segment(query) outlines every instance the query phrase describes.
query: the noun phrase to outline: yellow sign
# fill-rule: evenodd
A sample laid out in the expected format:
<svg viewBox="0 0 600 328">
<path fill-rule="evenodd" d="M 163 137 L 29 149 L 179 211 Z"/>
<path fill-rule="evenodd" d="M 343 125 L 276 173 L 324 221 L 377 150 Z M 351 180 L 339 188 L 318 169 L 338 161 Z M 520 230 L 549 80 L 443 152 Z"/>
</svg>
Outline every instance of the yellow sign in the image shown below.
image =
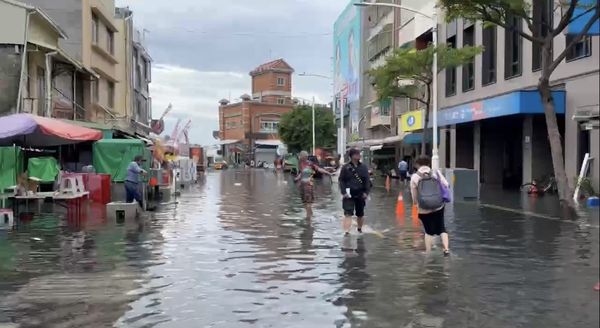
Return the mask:
<svg viewBox="0 0 600 328">
<path fill-rule="evenodd" d="M 409 132 L 418 130 L 422 130 L 424 125 L 423 110 L 417 110 L 415 111 L 411 111 L 401 115 L 400 120 L 400 127 L 402 132 Z"/>
</svg>

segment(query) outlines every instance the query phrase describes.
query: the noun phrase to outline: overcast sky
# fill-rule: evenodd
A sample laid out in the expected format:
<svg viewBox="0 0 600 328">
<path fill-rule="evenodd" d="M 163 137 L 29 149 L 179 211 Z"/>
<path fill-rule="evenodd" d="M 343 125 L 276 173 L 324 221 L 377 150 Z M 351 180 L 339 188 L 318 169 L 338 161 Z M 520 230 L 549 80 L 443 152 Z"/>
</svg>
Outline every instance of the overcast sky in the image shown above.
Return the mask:
<svg viewBox="0 0 600 328">
<path fill-rule="evenodd" d="M 146 39 L 153 62 L 151 90 L 154 117 L 158 117 L 171 101 L 174 107 L 172 114 L 167 122 L 167 131 L 171 131 L 176 117 L 191 118 L 193 122 L 189 141 L 206 145 L 217 142 L 212 136 L 212 131 L 218 129 L 218 101 L 224 97 L 234 100 L 244 93 L 251 93 L 249 71 L 260 64 L 273 59 L 284 58 L 296 71 L 293 81 L 293 96 L 308 98 L 315 96 L 318 102 L 327 103 L 331 100 L 332 86 L 330 81 L 319 78 L 297 76 L 303 72 L 332 76 L 332 33 L 334 21 L 350 0 L 170 0 L 166 1 L 150 0 L 116 0 L 117 6 L 129 6 L 134 12 L 134 23 L 137 28 L 146 30 Z"/>
</svg>

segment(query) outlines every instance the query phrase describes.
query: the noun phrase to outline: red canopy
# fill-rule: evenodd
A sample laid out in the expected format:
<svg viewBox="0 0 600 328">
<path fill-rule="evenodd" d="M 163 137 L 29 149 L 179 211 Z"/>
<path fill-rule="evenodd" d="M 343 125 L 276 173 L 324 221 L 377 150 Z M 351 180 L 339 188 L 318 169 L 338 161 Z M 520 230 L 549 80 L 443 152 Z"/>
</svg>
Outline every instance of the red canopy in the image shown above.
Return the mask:
<svg viewBox="0 0 600 328">
<path fill-rule="evenodd" d="M 0 118 L 0 144 L 20 144 L 30 146 L 54 146 L 84 141 L 92 141 L 102 139 L 102 132 L 100 131 L 79 126 L 74 124 L 70 124 L 60 120 L 38 116 L 30 114 L 14 114 Z"/>
</svg>

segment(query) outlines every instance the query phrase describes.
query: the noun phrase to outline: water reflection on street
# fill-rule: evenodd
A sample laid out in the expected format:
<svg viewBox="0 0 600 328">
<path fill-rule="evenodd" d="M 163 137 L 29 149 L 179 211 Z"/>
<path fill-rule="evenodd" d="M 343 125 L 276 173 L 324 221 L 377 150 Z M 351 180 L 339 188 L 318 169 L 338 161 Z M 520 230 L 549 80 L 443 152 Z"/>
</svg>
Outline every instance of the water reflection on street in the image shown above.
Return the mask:
<svg viewBox="0 0 600 328">
<path fill-rule="evenodd" d="M 444 259 L 438 246 L 431 255 L 424 255 L 420 223 L 410 217 L 410 210 L 397 217 L 395 209 L 397 193 L 375 188 L 367 210 L 367 234 L 345 238 L 340 231 L 341 206 L 336 186 L 326 179 L 316 185 L 315 215 L 311 223 L 305 221 L 298 193 L 289 176 L 261 170 L 210 172 L 174 203 L 166 204 L 145 220 L 119 224 L 102 219 L 102 209 L 94 208 L 88 217 L 74 222 L 53 214 L 44 214 L 8 233 L 0 230 L 0 325 L 31 327 L 319 327 L 593 327 L 599 326 L 598 293 L 591 289 L 598 280 L 599 265 L 597 212 L 577 221 L 563 221 L 545 217 L 533 217 L 467 203 L 450 205 L 447 212 L 453 255 Z"/>
</svg>

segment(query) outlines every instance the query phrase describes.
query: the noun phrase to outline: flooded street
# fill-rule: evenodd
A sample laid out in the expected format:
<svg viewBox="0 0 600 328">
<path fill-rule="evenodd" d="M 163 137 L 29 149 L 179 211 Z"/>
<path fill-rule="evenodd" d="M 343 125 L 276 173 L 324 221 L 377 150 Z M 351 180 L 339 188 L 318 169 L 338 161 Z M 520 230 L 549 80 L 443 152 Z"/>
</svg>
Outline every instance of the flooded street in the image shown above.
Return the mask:
<svg viewBox="0 0 600 328">
<path fill-rule="evenodd" d="M 337 186 L 325 179 L 316 186 L 315 217 L 306 223 L 298 192 L 289 176 L 261 170 L 236 171 L 211 172 L 175 202 L 164 205 L 144 221 L 119 224 L 92 217 L 76 222 L 44 214 L 10 232 L 0 231 L 0 327 L 395 327 L 595 327 L 599 325 L 599 294 L 592 289 L 599 280 L 598 217 L 566 222 L 548 217 L 532 217 L 471 203 L 448 206 L 447 217 L 452 256 L 444 259 L 439 245 L 430 255 L 425 255 L 420 224 L 410 217 L 409 205 L 404 216 L 396 216 L 396 193 L 375 187 L 366 212 L 368 228 L 362 236 L 343 237 L 341 226 L 341 205 Z"/>
</svg>

